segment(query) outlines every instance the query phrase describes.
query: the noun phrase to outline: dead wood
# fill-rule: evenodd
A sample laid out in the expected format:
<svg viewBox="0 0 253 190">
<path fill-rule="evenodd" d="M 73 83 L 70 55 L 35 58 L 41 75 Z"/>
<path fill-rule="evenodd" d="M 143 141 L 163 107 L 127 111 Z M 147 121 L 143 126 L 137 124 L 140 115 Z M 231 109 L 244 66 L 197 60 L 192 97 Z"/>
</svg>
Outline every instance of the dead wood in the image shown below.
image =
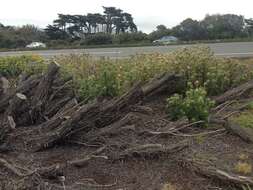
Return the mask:
<svg viewBox="0 0 253 190">
<path fill-rule="evenodd" d="M 19 177 L 24 177 L 28 175 L 30 175 L 30 172 L 29 174 L 25 174 L 18 170 L 17 167 L 5 160 L 6 159 L 0 158 L 0 165 L 4 168 L 8 169 L 10 171 L 14 174 L 18 176 Z"/>
<path fill-rule="evenodd" d="M 117 159 L 123 159 L 131 157 L 147 157 L 160 156 L 166 154 L 172 154 L 180 151 L 188 147 L 189 145 L 189 141 L 184 141 L 177 144 L 167 146 L 160 144 L 149 144 L 141 145 L 131 148 L 125 150 L 124 152 L 120 153 Z"/>
<path fill-rule="evenodd" d="M 0 75 L 0 98 L 4 95 L 6 95 L 10 87 L 9 81 L 4 77 Z"/>
<path fill-rule="evenodd" d="M 22 110 L 23 103 L 27 100 L 26 96 L 20 93 L 18 93 L 10 100 L 9 105 L 4 114 L 3 113 L 3 118 L 0 124 L 0 131 L 1 135 L 0 140 L 1 141 L 3 142 L 7 137 L 10 132 L 16 128 L 16 122 L 18 119 L 18 118 L 23 114 L 19 111 Z"/>
<path fill-rule="evenodd" d="M 226 129 L 232 133 L 238 136 L 242 139 L 247 142 L 253 143 L 253 132 L 252 128 L 240 126 L 240 125 L 232 121 L 228 121 L 226 125 L 225 126 Z"/>
<path fill-rule="evenodd" d="M 50 147 L 58 141 L 66 138 L 67 137 L 72 135 L 81 130 L 88 132 L 92 129 L 97 128 L 102 128 L 116 121 L 125 115 L 128 111 L 130 106 L 138 102 L 142 99 L 143 95 L 140 85 L 137 85 L 128 92 L 120 97 L 103 104 L 97 103 L 88 104 L 83 106 L 78 110 L 73 113 L 64 121 L 57 127 L 52 131 L 48 133 L 37 141 L 37 147 L 38 145 L 37 151 L 45 148 Z M 54 123 L 62 120 L 62 115 L 57 118 L 53 118 L 54 122 L 49 121 L 50 125 L 55 125 Z M 49 127 L 51 126 L 45 125 Z"/>
<path fill-rule="evenodd" d="M 109 125 L 125 116 L 130 110 L 131 106 L 143 100 L 145 94 L 147 96 L 149 95 L 159 93 L 163 91 L 168 91 L 173 94 L 177 88 L 178 90 L 178 83 L 182 81 L 181 77 L 174 75 L 166 74 L 150 82 L 142 88 L 140 85 L 136 85 L 126 93 L 120 97 L 104 103 L 95 103 L 82 106 L 82 107 L 69 115 L 67 119 L 63 121 L 62 117 L 57 119 L 53 118 L 53 122 L 49 121 L 50 125 L 56 126 L 53 131 L 49 132 L 43 137 L 38 140 L 37 144 L 38 148 L 37 150 L 40 150 L 44 148 L 53 146 L 57 142 L 66 138 L 78 132 L 83 131 L 88 132 L 92 129 L 103 128 Z M 54 125 L 56 121 L 57 125 Z M 49 127 L 51 126 L 45 125 Z"/>
<path fill-rule="evenodd" d="M 129 112 L 126 116 L 119 120 L 106 127 L 91 131 L 87 133 L 84 137 L 87 141 L 91 142 L 96 140 L 103 136 L 107 136 L 110 137 L 114 135 L 117 135 L 122 132 L 122 128 L 125 126 L 128 126 L 134 124 L 140 120 L 140 117 L 139 117 L 133 113 Z"/>
<path fill-rule="evenodd" d="M 227 172 L 219 169 L 211 165 L 211 166 L 206 164 L 203 162 L 190 159 L 183 159 L 183 161 L 180 161 L 183 166 L 192 171 L 196 173 L 205 177 L 213 179 L 221 182 L 224 184 L 232 184 L 236 185 L 240 187 L 243 185 L 246 185 L 253 186 L 253 178 L 251 177 L 243 176 L 230 173 Z"/>
<path fill-rule="evenodd" d="M 30 113 L 33 123 L 38 123 L 39 120 L 39 123 L 44 116 L 43 113 L 45 109 L 45 106 L 48 100 L 52 86 L 54 80 L 59 70 L 59 66 L 56 62 L 52 62 L 48 67 L 48 69 L 47 73 L 43 76 L 34 93 L 31 100 L 31 113 Z"/>
<path fill-rule="evenodd" d="M 250 81 L 239 86 L 227 91 L 223 94 L 214 98 L 215 102 L 218 104 L 219 104 L 223 103 L 227 101 L 236 99 L 245 94 L 251 90 L 253 89 L 253 80 Z"/>
<path fill-rule="evenodd" d="M 145 97 L 150 96 L 156 95 L 160 93 L 165 93 L 168 95 L 170 95 L 177 92 L 177 91 L 182 90 L 184 84 L 183 79 L 181 76 L 172 74 L 170 73 L 165 73 L 153 79 L 142 87 L 143 93 Z"/>
<path fill-rule="evenodd" d="M 98 156 L 96 155 L 102 153 L 105 149 L 105 147 L 102 147 L 98 149 L 89 155 L 85 156 L 84 158 L 72 160 L 73 161 L 70 161 L 66 162 L 70 165 L 72 165 L 78 167 L 82 167 L 88 164 L 88 162 L 94 159 L 99 159 L 97 158 L 101 159 L 99 158 L 106 159 L 107 161 L 108 157 L 106 156 Z"/>
<path fill-rule="evenodd" d="M 1 100 L 0 98 L 0 113 L 4 112 L 8 107 L 9 105 L 10 100 L 18 93 L 26 95 L 28 97 L 30 96 L 28 95 L 32 92 L 32 88 L 33 89 L 38 85 L 40 81 L 41 75 L 35 75 L 28 78 L 28 79 L 21 83 L 19 85 L 16 89 L 16 90 L 8 92 Z"/>
</svg>

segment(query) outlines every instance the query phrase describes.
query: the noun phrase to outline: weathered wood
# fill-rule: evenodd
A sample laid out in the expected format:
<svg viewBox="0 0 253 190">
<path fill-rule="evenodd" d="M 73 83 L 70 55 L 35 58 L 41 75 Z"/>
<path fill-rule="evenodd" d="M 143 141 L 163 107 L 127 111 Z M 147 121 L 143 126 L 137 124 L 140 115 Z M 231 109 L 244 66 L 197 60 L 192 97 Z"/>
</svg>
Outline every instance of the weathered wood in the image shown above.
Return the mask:
<svg viewBox="0 0 253 190">
<path fill-rule="evenodd" d="M 163 93 L 167 93 L 165 94 L 170 95 L 177 92 L 177 91 L 182 90 L 182 89 L 184 85 L 184 81 L 182 77 L 183 76 L 176 75 L 169 73 L 165 73 L 159 76 L 160 77 L 155 78 L 143 86 L 142 88 L 144 96 L 149 96 L 156 95 L 163 92 Z"/>
<path fill-rule="evenodd" d="M 117 159 L 122 159 L 130 157 L 145 157 L 160 156 L 166 154 L 170 154 L 178 152 L 188 147 L 189 146 L 189 142 L 188 141 L 184 141 L 177 144 L 172 145 L 168 146 L 163 145 L 159 144 L 147 144 L 141 145 L 131 148 L 125 150 L 124 152 L 120 153 Z"/>
<path fill-rule="evenodd" d="M 205 177 L 213 179 L 219 181 L 224 184 L 228 184 L 231 185 L 231 184 L 239 186 L 241 189 L 242 185 L 248 185 L 252 187 L 253 187 L 253 178 L 251 177 L 243 176 L 230 173 L 226 172 L 215 167 L 211 165 L 208 165 L 202 161 L 198 161 L 191 159 L 182 159 L 182 165 L 188 169 L 196 173 Z"/>
<path fill-rule="evenodd" d="M 245 83 L 239 86 L 227 91 L 223 94 L 219 96 L 215 97 L 214 98 L 215 102 L 218 104 L 220 104 L 230 100 L 236 99 L 245 94 L 251 90 L 253 89 L 253 80 L 250 81 Z"/>
<path fill-rule="evenodd" d="M 95 103 L 82 106 L 79 110 L 75 111 L 66 121 L 64 121 L 57 127 L 54 130 L 47 134 L 38 141 L 37 145 L 38 147 L 34 150 L 40 150 L 44 148 L 50 147 L 58 141 L 66 138 L 81 130 L 87 132 L 94 128 L 102 128 L 118 120 L 125 115 L 129 111 L 129 107 L 134 104 L 140 101 L 143 97 L 143 93 L 139 85 L 137 85 L 128 92 L 120 97 L 103 104 L 99 103 Z M 54 118 L 57 123 L 61 117 L 57 119 Z M 51 125 L 55 125 L 52 122 Z"/>
<path fill-rule="evenodd" d="M 1 96 L 6 95 L 10 87 L 9 81 L 4 77 L 0 75 L 0 99 L 1 97 Z"/>
<path fill-rule="evenodd" d="M 8 107 L 9 105 L 10 100 L 18 93 L 24 94 L 24 95 L 28 96 L 32 91 L 39 83 L 41 78 L 41 75 L 35 75 L 28 78 L 28 79 L 21 83 L 19 85 L 16 89 L 17 90 L 12 91 L 7 94 L 1 99 L 0 100 L 0 113 L 4 112 Z"/>
<path fill-rule="evenodd" d="M 101 128 L 98 129 L 94 131 L 89 132 L 86 134 L 84 136 L 85 139 L 90 142 L 95 141 L 100 138 L 105 138 L 102 136 L 108 136 L 110 137 L 114 135 L 118 135 L 119 133 L 123 132 L 122 128 L 125 126 L 128 126 L 134 124 L 140 120 L 140 117 L 139 117 L 134 114 L 130 112 L 126 116 L 119 120 L 115 122 L 108 126 Z"/>
<path fill-rule="evenodd" d="M 238 136 L 242 139 L 247 142 L 253 143 L 253 129 L 251 128 L 249 128 L 241 126 L 238 124 L 232 121 L 228 121 L 226 125 L 225 126 L 226 129 L 232 133 Z"/>
<path fill-rule="evenodd" d="M 31 106 L 32 106 L 30 115 L 34 123 L 38 123 L 38 121 L 40 122 L 43 117 L 43 113 L 45 108 L 45 106 L 48 100 L 52 86 L 55 77 L 59 71 L 59 66 L 56 62 L 52 62 L 48 67 L 48 71 L 47 72 L 42 78 L 36 89 L 31 101 Z"/>
</svg>

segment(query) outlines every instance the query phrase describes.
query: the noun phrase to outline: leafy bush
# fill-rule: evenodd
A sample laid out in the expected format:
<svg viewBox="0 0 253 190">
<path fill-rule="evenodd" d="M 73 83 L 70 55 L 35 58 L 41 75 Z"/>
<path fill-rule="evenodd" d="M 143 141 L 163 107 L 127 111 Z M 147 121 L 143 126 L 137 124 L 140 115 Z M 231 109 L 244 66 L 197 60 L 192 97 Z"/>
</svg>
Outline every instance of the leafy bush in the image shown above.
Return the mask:
<svg viewBox="0 0 253 190">
<path fill-rule="evenodd" d="M 97 97 L 114 97 L 118 95 L 118 86 L 116 78 L 116 72 L 114 72 L 114 70 L 113 66 L 112 66 L 107 63 L 106 63 L 102 65 L 101 64 L 100 70 L 97 75 L 92 75 L 90 76 L 86 79 L 81 81 L 80 84 L 79 94 L 80 94 L 82 98 L 87 100 L 96 98 Z"/>
<path fill-rule="evenodd" d="M 92 99 L 102 95 L 109 95 L 110 96 L 119 95 L 128 90 L 131 86 L 137 82 L 145 83 L 152 78 L 165 72 L 168 72 L 180 74 L 185 77 L 186 81 L 185 86 L 185 92 L 188 83 L 191 83 L 196 88 L 196 81 L 198 81 L 198 87 L 202 87 L 206 89 L 208 95 L 216 95 L 221 93 L 228 89 L 248 80 L 253 78 L 252 73 L 252 61 L 245 63 L 242 61 L 232 59 L 218 58 L 214 56 L 208 48 L 202 47 L 192 47 L 194 48 L 180 49 L 172 53 L 164 54 L 158 54 L 136 55 L 129 58 L 121 59 L 109 59 L 105 58 L 101 59 L 95 59 L 88 55 L 73 55 L 57 57 L 57 62 L 62 65 L 62 72 L 66 75 L 73 75 L 77 90 L 84 99 L 88 97 Z M 106 77 L 111 82 L 102 82 Z M 103 78 L 100 73 L 105 73 Z M 112 87 L 104 87 L 108 85 Z"/>
<path fill-rule="evenodd" d="M 186 92 L 186 96 L 184 97 L 181 95 L 176 94 L 173 96 L 167 99 L 167 109 L 169 112 L 173 120 L 178 119 L 185 116 L 191 121 L 198 121 L 200 120 L 207 121 L 209 113 L 210 108 L 214 105 L 214 102 L 207 98 L 207 94 L 204 88 L 198 88 L 194 89 L 191 89 L 187 91 Z"/>
<path fill-rule="evenodd" d="M 186 48 L 179 50 L 172 54 L 170 61 L 172 66 L 171 70 L 175 72 L 183 75 L 186 79 L 186 84 L 190 82 L 193 86 L 196 80 L 198 81 L 200 86 L 205 87 L 209 95 L 216 95 L 221 93 L 228 89 L 238 85 L 239 84 L 252 78 L 252 69 L 250 69 L 251 65 L 247 64 L 241 64 L 240 62 L 233 59 L 221 58 L 215 57 L 211 51 L 208 47 L 196 47 L 190 48 Z"/>
<path fill-rule="evenodd" d="M 46 68 L 46 66 L 43 62 L 43 60 L 40 56 L 32 55 L 23 55 L 25 56 L 6 57 L 1 57 L 0 60 L 0 74 L 7 77 L 16 77 L 23 72 L 25 72 L 29 74 L 40 73 Z"/>
</svg>

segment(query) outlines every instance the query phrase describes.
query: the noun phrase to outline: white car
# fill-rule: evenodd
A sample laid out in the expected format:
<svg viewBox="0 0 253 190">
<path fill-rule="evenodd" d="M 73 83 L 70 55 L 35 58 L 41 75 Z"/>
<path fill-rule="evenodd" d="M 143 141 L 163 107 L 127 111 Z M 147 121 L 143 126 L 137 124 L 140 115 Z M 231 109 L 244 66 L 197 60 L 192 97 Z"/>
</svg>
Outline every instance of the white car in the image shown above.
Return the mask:
<svg viewBox="0 0 253 190">
<path fill-rule="evenodd" d="M 153 41 L 153 43 L 160 44 L 166 44 L 164 45 L 174 43 L 178 42 L 178 38 L 177 38 L 173 36 L 163 36 L 163 37 L 157 40 Z"/>
<path fill-rule="evenodd" d="M 45 44 L 41 42 L 32 42 L 32 43 L 27 45 L 26 48 L 46 48 L 46 44 Z"/>
</svg>

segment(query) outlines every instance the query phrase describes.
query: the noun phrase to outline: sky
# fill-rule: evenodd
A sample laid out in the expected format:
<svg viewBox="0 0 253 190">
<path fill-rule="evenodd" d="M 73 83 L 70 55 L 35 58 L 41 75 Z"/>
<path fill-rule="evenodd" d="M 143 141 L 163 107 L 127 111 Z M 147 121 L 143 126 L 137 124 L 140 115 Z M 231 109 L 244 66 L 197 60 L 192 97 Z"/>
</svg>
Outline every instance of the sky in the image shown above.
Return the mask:
<svg viewBox="0 0 253 190">
<path fill-rule="evenodd" d="M 1 0 L 0 15 L 0 23 L 7 25 L 16 25 L 33 24 L 42 28 L 52 23 L 53 20 L 57 18 L 57 13 L 68 14 L 73 14 L 102 13 L 103 11 L 102 6 L 114 6 L 123 10 L 124 11 L 132 14 L 139 30 L 149 33 L 154 30 L 157 25 L 162 24 L 168 27 L 172 27 L 178 24 L 183 20 L 189 17 L 198 20 L 200 20 L 204 18 L 206 14 L 225 14 L 230 13 L 242 15 L 248 18 L 253 18 L 253 13 L 252 9 L 253 5 L 253 0 Z"/>
</svg>

